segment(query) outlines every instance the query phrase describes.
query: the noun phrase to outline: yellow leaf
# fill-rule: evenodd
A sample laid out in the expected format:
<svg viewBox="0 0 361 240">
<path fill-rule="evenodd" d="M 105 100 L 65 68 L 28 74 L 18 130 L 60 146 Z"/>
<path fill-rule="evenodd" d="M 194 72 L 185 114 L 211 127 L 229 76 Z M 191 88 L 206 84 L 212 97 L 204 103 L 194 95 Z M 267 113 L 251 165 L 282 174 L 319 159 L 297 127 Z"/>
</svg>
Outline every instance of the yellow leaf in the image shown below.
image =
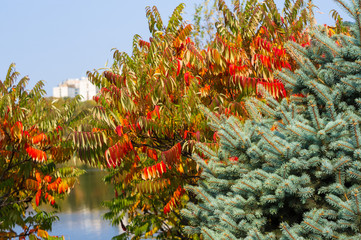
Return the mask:
<svg viewBox="0 0 361 240">
<path fill-rule="evenodd" d="M 206 74 L 207 70 L 207 68 L 202 68 L 201 72 L 200 73 L 201 76 L 204 76 Z"/>
<path fill-rule="evenodd" d="M 182 164 L 179 164 L 178 171 L 183 174 L 184 172 L 184 168 L 183 170 Z"/>
<path fill-rule="evenodd" d="M 135 205 L 131 207 L 131 212 L 134 212 L 136 209 L 140 202 L 140 200 L 138 200 Z"/>
<path fill-rule="evenodd" d="M 48 235 L 47 231 L 39 229 L 38 228 L 37 234 L 38 236 L 44 238 L 48 238 L 49 237 L 49 233 Z"/>
<path fill-rule="evenodd" d="M 126 142 L 129 142 L 129 138 L 127 134 L 124 134 L 123 136 Z"/>
<path fill-rule="evenodd" d="M 21 122 L 19 121 L 14 124 L 14 125 L 11 129 L 11 134 L 13 138 L 14 136 L 14 138 L 19 140 L 19 142 L 21 141 L 23 132 L 23 126 Z"/>
</svg>

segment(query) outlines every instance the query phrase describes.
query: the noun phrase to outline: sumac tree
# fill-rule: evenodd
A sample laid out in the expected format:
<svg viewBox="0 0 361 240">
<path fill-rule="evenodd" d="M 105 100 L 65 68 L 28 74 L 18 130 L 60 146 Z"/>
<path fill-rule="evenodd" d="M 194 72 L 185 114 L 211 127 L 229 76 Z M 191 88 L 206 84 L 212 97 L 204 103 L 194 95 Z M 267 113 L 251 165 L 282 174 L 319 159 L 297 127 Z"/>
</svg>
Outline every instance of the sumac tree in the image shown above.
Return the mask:
<svg viewBox="0 0 361 240">
<path fill-rule="evenodd" d="M 0 238 L 9 238 L 18 237 L 23 240 L 27 235 L 33 238 L 42 237 L 48 237 L 46 230 L 51 229 L 51 224 L 58 218 L 52 213 L 48 213 L 39 209 L 38 206 L 43 203 L 49 204 L 57 208 L 57 199 L 61 198 L 70 191 L 81 171 L 75 168 L 58 168 L 55 164 L 65 162 L 73 156 L 74 147 L 71 138 L 64 137 L 64 126 L 69 126 L 74 118 L 73 113 L 78 100 L 67 102 L 61 111 L 43 97 L 45 92 L 42 88 L 44 82 L 39 81 L 31 91 L 25 90 L 29 77 L 24 77 L 17 82 L 19 73 L 15 71 L 15 65 L 11 64 L 4 82 L 0 80 Z M 13 227 L 20 227 L 23 231 L 15 232 Z"/>
<path fill-rule="evenodd" d="M 192 40 L 191 35 L 192 26 L 183 22 L 181 15 L 184 5 L 179 5 L 170 18 L 167 25 L 164 24 L 156 7 L 147 8 L 149 27 L 152 36 L 148 42 L 135 35 L 133 43 L 133 52 L 131 56 L 116 50 L 114 54 L 114 62 L 110 69 L 88 73 L 89 79 L 102 90 L 94 100 L 99 104 L 93 110 L 91 122 L 95 128 L 91 131 L 76 131 L 73 136 L 78 149 L 78 157 L 84 161 L 95 165 L 100 164 L 108 168 L 109 174 L 106 181 L 115 185 L 115 199 L 104 204 L 111 210 L 104 217 L 122 226 L 125 233 L 117 237 L 121 239 L 132 236 L 136 239 L 154 235 L 158 238 L 187 238 L 182 229 L 183 220 L 178 211 L 187 200 L 195 201 L 192 195 L 188 196 L 183 189 L 184 184 L 196 184 L 201 170 L 191 156 L 195 141 L 206 141 L 211 148 L 217 148 L 217 134 L 210 130 L 203 115 L 197 106 L 201 103 L 220 114 L 234 115 L 241 119 L 246 117 L 246 110 L 240 102 L 244 97 L 257 95 L 256 88 L 260 83 L 273 95 L 279 98 L 285 96 L 283 85 L 273 79 L 273 71 L 283 66 L 293 65 L 284 51 L 282 39 L 286 41 L 288 37 L 275 37 L 276 31 L 269 31 L 269 21 L 262 20 L 262 16 L 267 14 L 267 5 L 254 4 L 253 1 L 247 1 L 246 8 L 237 8 L 234 13 L 225 6 L 224 2 L 220 2 L 219 8 L 227 18 L 226 22 L 218 24 L 216 37 L 207 49 L 199 49 Z M 307 21 L 302 20 L 295 34 L 302 34 Z M 277 31 L 284 30 L 288 23 L 278 26 Z M 305 17 L 301 13 L 296 11 L 296 19 Z M 247 30 L 256 33 L 243 35 Z M 252 17 L 247 11 L 251 11 L 256 14 Z M 306 34 L 300 41 L 307 40 Z M 128 223 L 123 221 L 127 215 Z M 239 25 L 242 30 L 235 30 Z"/>
</svg>

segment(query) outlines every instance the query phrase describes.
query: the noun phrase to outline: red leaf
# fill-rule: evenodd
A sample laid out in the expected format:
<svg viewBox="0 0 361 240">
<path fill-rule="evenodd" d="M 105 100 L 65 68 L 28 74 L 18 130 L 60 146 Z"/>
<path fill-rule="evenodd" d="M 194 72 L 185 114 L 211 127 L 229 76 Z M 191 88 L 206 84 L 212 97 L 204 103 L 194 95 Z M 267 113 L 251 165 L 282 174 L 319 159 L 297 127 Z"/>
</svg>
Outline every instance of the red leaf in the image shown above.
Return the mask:
<svg viewBox="0 0 361 240">
<path fill-rule="evenodd" d="M 177 71 L 176 75 L 178 76 L 180 72 L 182 66 L 182 62 L 181 59 L 177 59 Z"/>
<path fill-rule="evenodd" d="M 181 153 L 182 147 L 180 143 L 178 143 L 175 145 L 170 149 L 161 153 L 162 159 L 166 164 L 169 169 L 171 169 L 171 166 L 176 164 L 179 160 L 181 156 Z"/>
<path fill-rule="evenodd" d="M 239 161 L 238 160 L 238 157 L 237 157 L 233 156 L 235 157 L 230 157 L 229 160 L 235 162 Z"/>
<path fill-rule="evenodd" d="M 39 206 L 41 195 L 41 190 L 38 190 L 36 194 L 35 201 L 36 201 L 36 205 Z"/>
<path fill-rule="evenodd" d="M 168 214 L 170 212 L 170 208 L 168 203 L 164 208 L 163 212 L 164 210 L 164 214 Z"/>
<path fill-rule="evenodd" d="M 147 115 L 147 120 L 150 120 L 151 118 L 151 112 L 148 112 Z"/>
<path fill-rule="evenodd" d="M 118 135 L 118 136 L 122 136 L 123 132 L 123 126 L 117 126 L 115 130 Z"/>
<path fill-rule="evenodd" d="M 144 176 L 145 180 L 149 179 L 149 174 L 147 168 L 144 168 Z"/>
<path fill-rule="evenodd" d="M 93 96 L 93 100 L 97 103 L 99 103 L 99 96 Z"/>
<path fill-rule="evenodd" d="M 229 67 L 229 71 L 230 75 L 234 75 L 235 73 L 235 65 L 234 64 L 230 64 Z"/>
<path fill-rule="evenodd" d="M 123 79 L 120 75 L 110 72 L 110 71 L 106 71 L 103 73 L 106 79 L 111 83 L 115 85 L 117 85 L 118 81 L 120 84 L 121 80 L 124 80 L 124 77 Z"/>
<path fill-rule="evenodd" d="M 177 144 L 179 157 L 180 157 L 182 149 L 182 147 L 180 143 Z"/>
<path fill-rule="evenodd" d="M 184 135 L 184 139 L 188 138 L 187 137 L 187 135 L 189 131 L 187 130 L 185 130 Z"/>
<path fill-rule="evenodd" d="M 113 162 L 113 167 L 117 166 L 116 165 L 115 163 L 116 161 L 117 158 L 118 160 L 117 156 L 121 155 L 116 153 L 120 153 L 120 150 L 118 145 L 117 144 L 114 148 L 113 147 L 111 152 L 110 150 L 110 156 Z"/>
<path fill-rule="evenodd" d="M 136 125 L 140 132 L 142 130 L 140 125 L 138 121 L 138 123 Z"/>
<path fill-rule="evenodd" d="M 253 78 L 252 81 L 252 88 L 255 89 L 256 87 L 257 82 L 258 82 L 256 78 Z"/>
<path fill-rule="evenodd" d="M 217 137 L 218 135 L 216 131 L 213 136 L 214 143 L 215 142 L 217 142 Z"/>
<path fill-rule="evenodd" d="M 159 119 L 160 119 L 160 116 L 159 107 L 160 106 L 156 105 L 154 110 L 156 113 Z"/>
<path fill-rule="evenodd" d="M 120 164 L 125 155 L 126 155 L 134 149 L 130 141 L 128 142 L 119 142 L 114 145 L 105 151 L 105 155 L 108 166 L 109 167 L 113 166 L 114 168 Z M 123 135 L 126 136 L 128 135 Z"/>
<path fill-rule="evenodd" d="M 163 174 L 164 173 L 166 172 L 166 166 L 164 162 L 162 160 L 160 164 L 160 166 Z"/>
<path fill-rule="evenodd" d="M 140 47 L 148 46 L 147 47 L 149 48 L 150 47 L 150 43 L 146 41 L 139 39 L 139 43 Z"/>
<path fill-rule="evenodd" d="M 190 78 L 190 72 L 187 71 L 184 75 L 184 79 L 185 79 L 186 86 L 189 86 L 190 84 L 189 80 Z"/>
<path fill-rule="evenodd" d="M 157 172 L 158 172 L 161 177 L 163 173 L 162 169 L 161 164 L 162 163 L 157 163 L 159 164 L 156 164 Z"/>
</svg>

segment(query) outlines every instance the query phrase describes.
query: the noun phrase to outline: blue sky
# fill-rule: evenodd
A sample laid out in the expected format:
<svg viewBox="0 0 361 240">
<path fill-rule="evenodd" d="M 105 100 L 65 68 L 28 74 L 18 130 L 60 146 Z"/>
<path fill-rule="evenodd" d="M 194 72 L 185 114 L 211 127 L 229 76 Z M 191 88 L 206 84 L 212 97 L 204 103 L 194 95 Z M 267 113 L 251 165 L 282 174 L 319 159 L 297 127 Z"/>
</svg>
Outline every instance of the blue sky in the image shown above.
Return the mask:
<svg viewBox="0 0 361 240">
<path fill-rule="evenodd" d="M 107 61 L 112 62 L 112 54 L 111 49 L 115 48 L 130 53 L 133 35 L 138 34 L 145 39 L 149 37 L 147 20 L 145 14 L 145 7 L 156 5 L 161 13 L 163 21 L 167 20 L 176 6 L 182 2 L 186 3 L 184 19 L 191 19 L 195 4 L 203 3 L 203 0 L 135 0 L 131 1 L 119 0 L 3 0 L 0 5 L 0 31 L 1 35 L 0 46 L 0 80 L 4 80 L 8 68 L 11 62 L 16 62 L 16 70 L 20 72 L 22 76 L 26 75 L 30 77 L 29 89 L 39 80 L 45 80 L 45 89 L 48 95 L 52 96 L 52 88 L 68 78 L 79 78 L 86 75 L 86 71 L 104 67 Z M 316 13 L 317 22 L 321 24 L 334 24 L 329 13 L 331 9 L 341 9 L 331 0 L 313 0 L 323 14 Z M 344 12 L 340 12 L 344 19 L 349 19 Z M 277 4 L 281 5 L 284 1 L 276 0 Z"/>
</svg>

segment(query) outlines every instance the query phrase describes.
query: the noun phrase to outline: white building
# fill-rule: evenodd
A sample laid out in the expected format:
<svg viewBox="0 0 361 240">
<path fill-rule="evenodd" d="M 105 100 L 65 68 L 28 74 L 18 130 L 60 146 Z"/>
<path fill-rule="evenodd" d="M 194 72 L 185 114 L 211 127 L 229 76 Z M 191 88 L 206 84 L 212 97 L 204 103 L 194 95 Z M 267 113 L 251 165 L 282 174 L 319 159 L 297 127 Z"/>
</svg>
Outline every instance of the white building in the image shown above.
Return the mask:
<svg viewBox="0 0 361 240">
<path fill-rule="evenodd" d="M 82 101 L 90 100 L 98 93 L 99 89 L 90 82 L 86 77 L 83 77 L 79 79 L 68 79 L 60 84 L 59 86 L 53 88 L 53 97 L 57 98 L 68 97 L 72 98 L 78 95 L 82 95 Z"/>
</svg>

